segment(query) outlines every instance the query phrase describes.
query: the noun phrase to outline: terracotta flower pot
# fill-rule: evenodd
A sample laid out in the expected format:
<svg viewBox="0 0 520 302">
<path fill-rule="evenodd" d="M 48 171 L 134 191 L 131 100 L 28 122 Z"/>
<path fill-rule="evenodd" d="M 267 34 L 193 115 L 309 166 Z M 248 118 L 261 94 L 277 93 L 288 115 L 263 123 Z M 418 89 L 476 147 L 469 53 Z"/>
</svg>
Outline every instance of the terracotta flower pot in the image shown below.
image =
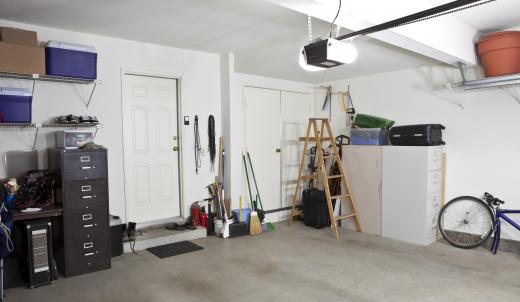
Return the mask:
<svg viewBox="0 0 520 302">
<path fill-rule="evenodd" d="M 479 55 L 486 77 L 490 77 L 497 76 L 520 73 L 520 31 L 503 31 L 485 35 L 477 44 L 478 55 Z"/>
</svg>

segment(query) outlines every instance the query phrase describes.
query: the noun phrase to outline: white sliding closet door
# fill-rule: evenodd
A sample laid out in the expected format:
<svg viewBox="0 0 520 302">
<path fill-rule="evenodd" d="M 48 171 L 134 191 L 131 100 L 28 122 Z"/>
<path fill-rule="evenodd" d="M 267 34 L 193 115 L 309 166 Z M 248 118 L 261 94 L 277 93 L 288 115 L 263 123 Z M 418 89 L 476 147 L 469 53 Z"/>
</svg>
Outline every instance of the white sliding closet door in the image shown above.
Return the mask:
<svg viewBox="0 0 520 302">
<path fill-rule="evenodd" d="M 275 209 L 280 207 L 280 155 L 278 151 L 280 148 L 280 125 L 281 121 L 280 108 L 280 91 L 267 89 L 248 87 L 244 87 L 245 132 L 245 147 L 250 153 L 258 185 L 262 200 L 264 210 L 268 210 Z M 249 202 L 249 195 L 246 189 L 244 198 Z M 250 179 L 252 190 L 254 187 L 254 180 Z"/>
<path fill-rule="evenodd" d="M 313 99 L 311 94 L 281 91 L 281 114 L 282 126 L 281 130 L 282 160 L 282 197 L 280 207 L 286 207 L 291 206 L 292 198 L 295 191 L 297 177 L 301 158 L 303 150 L 303 143 L 298 141 L 298 137 L 305 137 L 308 123 L 308 119 L 312 117 L 313 111 Z M 283 220 L 288 219 L 289 211 L 284 211 L 279 213 L 279 220 Z"/>
<path fill-rule="evenodd" d="M 260 88 L 246 87 L 244 91 L 245 135 L 245 146 L 251 154 L 263 203 L 264 210 L 275 210 L 290 206 L 294 192 L 303 147 L 302 143 L 298 142 L 298 138 L 305 135 L 308 119 L 312 116 L 313 108 L 313 100 L 311 94 L 284 91 Z M 287 219 L 289 211 L 282 211 L 266 215 L 270 221 L 278 221 Z M 246 186 L 246 198 L 249 200 Z M 251 185 L 254 185 L 251 179 Z"/>
</svg>

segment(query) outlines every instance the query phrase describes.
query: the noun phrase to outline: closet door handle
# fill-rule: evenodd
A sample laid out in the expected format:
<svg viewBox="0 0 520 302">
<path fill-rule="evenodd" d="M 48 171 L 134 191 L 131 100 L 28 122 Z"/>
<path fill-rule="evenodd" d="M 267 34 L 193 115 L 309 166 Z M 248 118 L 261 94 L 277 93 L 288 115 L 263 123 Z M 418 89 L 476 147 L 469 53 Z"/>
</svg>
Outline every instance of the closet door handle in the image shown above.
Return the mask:
<svg viewBox="0 0 520 302">
<path fill-rule="evenodd" d="M 277 153 L 281 153 L 281 149 L 279 148 L 277 148 L 276 151 Z"/>
</svg>

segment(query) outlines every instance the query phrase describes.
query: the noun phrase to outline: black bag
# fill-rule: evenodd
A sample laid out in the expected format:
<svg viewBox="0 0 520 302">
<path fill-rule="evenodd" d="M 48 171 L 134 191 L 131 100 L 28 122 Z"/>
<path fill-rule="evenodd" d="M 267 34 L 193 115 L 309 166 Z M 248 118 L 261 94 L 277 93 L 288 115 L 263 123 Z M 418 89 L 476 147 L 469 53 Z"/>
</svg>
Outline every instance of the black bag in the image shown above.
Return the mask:
<svg viewBox="0 0 520 302">
<path fill-rule="evenodd" d="M 21 210 L 31 207 L 46 208 L 52 203 L 53 191 L 57 176 L 48 170 L 33 170 L 26 173 L 23 179 L 22 185 L 16 194 L 16 198 L 14 203 L 14 207 Z"/>
<path fill-rule="evenodd" d="M 411 125 L 391 127 L 389 135 L 390 137 L 390 141 L 392 145 L 407 146 L 430 146 L 443 145 L 446 143 L 442 141 L 442 131 L 446 128 L 442 125 L 438 124 L 421 124 L 417 125 Z"/>
<path fill-rule="evenodd" d="M 330 217 L 328 212 L 328 208 L 326 199 L 325 192 L 314 188 L 303 190 L 302 195 L 303 207 L 304 221 L 305 225 L 314 227 L 320 229 L 331 225 Z"/>
</svg>

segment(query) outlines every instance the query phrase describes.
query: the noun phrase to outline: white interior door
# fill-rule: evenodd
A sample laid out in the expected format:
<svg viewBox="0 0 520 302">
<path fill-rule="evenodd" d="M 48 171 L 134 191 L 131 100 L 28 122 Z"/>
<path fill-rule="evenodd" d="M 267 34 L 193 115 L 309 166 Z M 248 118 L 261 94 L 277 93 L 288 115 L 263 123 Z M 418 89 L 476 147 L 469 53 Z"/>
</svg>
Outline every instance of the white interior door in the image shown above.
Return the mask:
<svg viewBox="0 0 520 302">
<path fill-rule="evenodd" d="M 126 207 L 127 211 L 127 220 L 139 223 L 145 223 L 180 216 L 179 162 L 178 153 L 172 149 L 177 143 L 177 80 L 165 78 L 124 74 L 123 79 L 123 103 L 124 125 L 123 129 L 124 137 Z"/>
<path fill-rule="evenodd" d="M 305 137 L 309 118 L 311 118 L 313 113 L 313 98 L 311 94 L 281 91 L 281 116 L 282 126 L 281 130 L 282 158 L 282 195 L 280 208 L 291 206 L 292 200 L 292 196 L 294 195 L 301 157 L 303 150 L 303 143 L 298 141 L 299 137 Z M 289 211 L 284 211 L 279 214 L 279 220 L 283 220 L 288 219 Z"/>
<path fill-rule="evenodd" d="M 280 190 L 280 154 L 278 150 L 280 149 L 280 91 L 260 88 L 244 87 L 245 132 L 245 146 L 251 156 L 255 174 L 262 200 L 264 210 L 278 209 L 281 203 Z M 246 199 L 249 200 L 249 195 L 246 191 Z M 252 188 L 255 183 L 250 179 Z M 271 219 L 269 214 L 266 218 Z"/>
</svg>

